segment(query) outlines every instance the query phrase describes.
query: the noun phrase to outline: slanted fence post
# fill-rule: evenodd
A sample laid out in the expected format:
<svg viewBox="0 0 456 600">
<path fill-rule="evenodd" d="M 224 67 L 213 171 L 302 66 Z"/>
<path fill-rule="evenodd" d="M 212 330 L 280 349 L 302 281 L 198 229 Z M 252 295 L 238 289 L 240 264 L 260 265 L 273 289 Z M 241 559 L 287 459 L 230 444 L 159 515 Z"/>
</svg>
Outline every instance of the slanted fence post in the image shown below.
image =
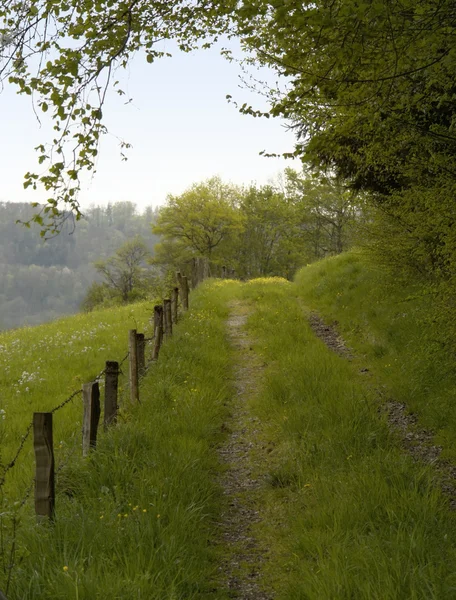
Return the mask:
<svg viewBox="0 0 456 600">
<path fill-rule="evenodd" d="M 146 370 L 145 355 L 145 335 L 142 333 L 137 333 L 136 337 L 137 341 L 138 365 L 138 374 L 140 378 L 144 376 Z"/>
<path fill-rule="evenodd" d="M 82 449 L 84 457 L 88 455 L 91 449 L 95 448 L 96 446 L 98 427 L 101 412 L 100 405 L 100 394 L 98 382 L 83 383 L 83 405 L 84 409 L 83 418 L 83 438 Z"/>
<path fill-rule="evenodd" d="M 162 342 L 163 338 L 163 306 L 157 304 L 154 308 L 154 347 L 152 353 L 152 360 L 157 360 L 159 355 Z"/>
<path fill-rule="evenodd" d="M 172 321 L 175 325 L 176 324 L 178 320 L 178 305 L 179 293 L 179 289 L 178 287 L 174 287 L 172 291 L 171 303 L 172 305 Z"/>
<path fill-rule="evenodd" d="M 189 294 L 189 290 L 188 279 L 186 276 L 182 276 L 181 291 L 182 303 L 182 307 L 184 311 L 187 311 L 189 307 L 189 300 L 188 302 Z"/>
<path fill-rule="evenodd" d="M 172 334 L 172 318 L 171 299 L 164 299 L 163 303 L 164 315 L 164 332 L 166 337 L 170 337 Z"/>
<path fill-rule="evenodd" d="M 137 332 L 135 329 L 129 331 L 129 366 L 130 388 L 130 399 L 132 403 L 139 402 L 138 368 L 138 363 L 137 340 L 136 338 Z"/>
<path fill-rule="evenodd" d="M 54 519 L 55 505 L 55 466 L 53 444 L 52 413 L 35 412 L 33 416 L 33 424 L 34 448 L 36 461 L 35 484 L 35 511 L 38 519 L 42 519 L 46 518 L 50 520 Z"/>
<path fill-rule="evenodd" d="M 118 399 L 118 389 L 119 363 L 116 361 L 106 361 L 105 368 L 105 389 L 104 412 L 104 425 L 105 429 L 110 425 L 115 423 L 117 419 Z"/>
</svg>

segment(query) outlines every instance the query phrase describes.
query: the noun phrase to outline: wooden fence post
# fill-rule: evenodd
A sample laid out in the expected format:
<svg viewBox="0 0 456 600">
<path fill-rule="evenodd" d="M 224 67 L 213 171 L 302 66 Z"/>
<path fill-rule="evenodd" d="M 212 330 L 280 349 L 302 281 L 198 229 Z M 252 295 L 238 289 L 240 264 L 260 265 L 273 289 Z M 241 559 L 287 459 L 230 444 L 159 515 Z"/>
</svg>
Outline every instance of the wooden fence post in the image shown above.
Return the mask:
<svg viewBox="0 0 456 600">
<path fill-rule="evenodd" d="M 227 268 L 226 266 L 222 266 L 222 277 L 223 279 L 227 278 Z"/>
<path fill-rule="evenodd" d="M 111 424 L 115 423 L 117 419 L 118 397 L 118 387 L 119 365 L 118 361 L 106 361 L 105 368 L 105 389 L 104 412 L 104 425 L 105 429 Z"/>
<path fill-rule="evenodd" d="M 154 308 L 154 345 L 152 355 L 152 360 L 157 360 L 158 358 L 161 345 L 163 337 L 163 307 L 160 305 L 156 305 Z"/>
<path fill-rule="evenodd" d="M 84 457 L 88 455 L 90 450 L 96 447 L 96 443 L 98 427 L 101 412 L 100 407 L 100 394 L 98 382 L 83 383 L 83 405 L 84 409 L 83 418 L 83 440 L 82 444 L 83 454 Z"/>
<path fill-rule="evenodd" d="M 52 413 L 43 413 L 35 412 L 33 416 L 33 425 L 34 447 L 36 462 L 35 487 L 35 511 L 38 519 L 47 518 L 51 520 L 54 518 L 55 504 L 55 467 L 53 447 Z"/>
<path fill-rule="evenodd" d="M 182 279 L 181 289 L 182 305 L 183 310 L 187 312 L 189 305 L 188 297 L 189 299 L 189 293 L 188 278 L 185 276 L 183 276 Z"/>
<path fill-rule="evenodd" d="M 130 387 L 130 398 L 132 403 L 139 402 L 138 368 L 138 361 L 137 344 L 136 337 L 137 333 L 136 330 L 129 330 L 129 365 Z"/>
<path fill-rule="evenodd" d="M 179 289 L 178 287 L 174 287 L 172 291 L 172 296 L 171 300 L 172 306 L 172 321 L 175 325 L 176 324 L 178 320 L 178 305 L 179 293 Z"/>
<path fill-rule="evenodd" d="M 143 377 L 145 373 L 146 369 L 145 356 L 145 335 L 142 333 L 136 333 L 137 345 L 138 367 L 138 373 L 139 377 Z"/>
<path fill-rule="evenodd" d="M 166 337 L 172 336 L 172 320 L 171 299 L 164 299 L 163 303 L 164 315 L 164 333 Z"/>
</svg>

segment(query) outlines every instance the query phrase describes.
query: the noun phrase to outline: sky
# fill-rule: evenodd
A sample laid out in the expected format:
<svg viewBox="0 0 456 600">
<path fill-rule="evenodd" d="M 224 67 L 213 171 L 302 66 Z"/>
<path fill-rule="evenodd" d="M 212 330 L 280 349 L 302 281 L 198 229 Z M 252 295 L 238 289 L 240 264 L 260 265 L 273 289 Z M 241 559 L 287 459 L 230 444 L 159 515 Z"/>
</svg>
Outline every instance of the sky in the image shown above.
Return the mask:
<svg viewBox="0 0 456 600">
<path fill-rule="evenodd" d="M 266 184 L 278 176 L 286 166 L 298 167 L 294 161 L 260 156 L 261 151 L 280 153 L 293 151 L 294 137 L 281 120 L 258 118 L 240 114 L 235 106 L 225 99 L 228 93 L 240 104 L 247 102 L 260 109 L 265 107 L 265 101 L 258 95 L 242 86 L 240 66 L 221 57 L 217 47 L 188 54 L 178 52 L 171 58 L 164 58 L 151 65 L 146 62 L 144 55 L 136 55 L 120 83 L 128 95 L 121 97 L 112 92 L 104 109 L 105 123 L 111 132 L 102 142 L 96 176 L 85 180 L 79 199 L 82 208 L 95 204 L 105 205 L 109 202 L 131 201 L 141 208 L 163 204 L 168 194 L 179 195 L 193 183 L 218 175 L 225 181 L 237 184 Z M 7 86 L 0 94 L 0 201 L 43 202 L 49 193 L 22 189 L 24 172 L 37 170 L 36 155 L 33 148 L 49 139 L 52 133 L 49 122 L 38 123 L 29 97 L 18 96 L 13 88 Z M 132 144 L 126 163 L 121 161 L 119 138 Z M 260 77 L 273 81 L 273 75 L 263 72 Z M 133 98 L 132 102 L 125 104 L 127 98 Z"/>
</svg>

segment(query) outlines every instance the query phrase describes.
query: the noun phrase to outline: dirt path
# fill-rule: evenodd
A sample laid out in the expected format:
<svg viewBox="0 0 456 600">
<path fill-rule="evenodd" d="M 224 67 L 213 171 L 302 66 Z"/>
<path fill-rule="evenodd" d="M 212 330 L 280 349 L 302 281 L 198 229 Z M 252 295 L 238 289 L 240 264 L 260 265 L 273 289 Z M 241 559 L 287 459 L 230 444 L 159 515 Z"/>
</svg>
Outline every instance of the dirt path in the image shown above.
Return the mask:
<svg viewBox="0 0 456 600">
<path fill-rule="evenodd" d="M 262 371 L 261 362 L 252 350 L 251 342 L 245 329 L 248 313 L 246 306 L 239 302 L 232 302 L 231 307 L 231 314 L 227 322 L 227 327 L 230 340 L 237 352 L 234 383 L 236 394 L 233 400 L 231 416 L 226 424 L 228 436 L 224 444 L 219 450 L 220 460 L 227 467 L 220 480 L 221 485 L 227 498 L 227 507 L 220 524 L 226 558 L 220 569 L 224 585 L 229 591 L 229 597 L 241 600 L 272 600 L 273 596 L 261 588 L 261 566 L 267 558 L 266 550 L 260 547 L 251 526 L 260 521 L 261 517 L 256 501 L 257 492 L 262 484 L 262 478 L 252 474 L 252 453 L 256 454 L 261 446 L 260 435 L 261 424 L 257 418 L 250 413 L 247 403 L 249 399 L 257 393 Z"/>
</svg>

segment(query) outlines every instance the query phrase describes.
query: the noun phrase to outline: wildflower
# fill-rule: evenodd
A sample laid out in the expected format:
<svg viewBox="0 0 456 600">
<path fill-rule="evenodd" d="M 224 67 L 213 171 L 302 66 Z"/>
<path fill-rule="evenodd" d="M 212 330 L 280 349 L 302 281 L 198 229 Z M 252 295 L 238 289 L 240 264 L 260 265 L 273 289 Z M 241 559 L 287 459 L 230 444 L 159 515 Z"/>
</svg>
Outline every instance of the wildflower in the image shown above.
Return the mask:
<svg viewBox="0 0 456 600">
<path fill-rule="evenodd" d="M 68 571 L 68 566 L 64 565 L 66 566 L 63 566 L 63 571 L 66 572 Z"/>
</svg>

